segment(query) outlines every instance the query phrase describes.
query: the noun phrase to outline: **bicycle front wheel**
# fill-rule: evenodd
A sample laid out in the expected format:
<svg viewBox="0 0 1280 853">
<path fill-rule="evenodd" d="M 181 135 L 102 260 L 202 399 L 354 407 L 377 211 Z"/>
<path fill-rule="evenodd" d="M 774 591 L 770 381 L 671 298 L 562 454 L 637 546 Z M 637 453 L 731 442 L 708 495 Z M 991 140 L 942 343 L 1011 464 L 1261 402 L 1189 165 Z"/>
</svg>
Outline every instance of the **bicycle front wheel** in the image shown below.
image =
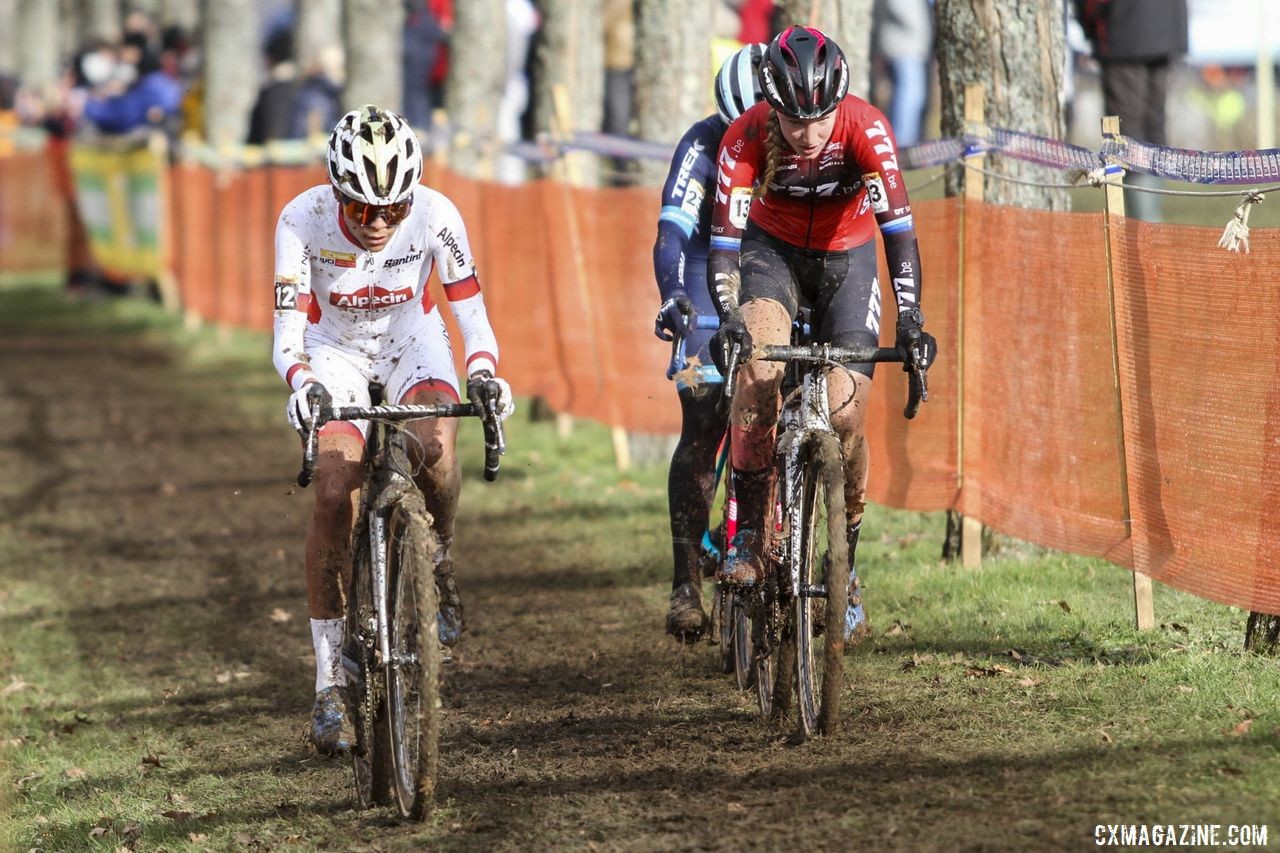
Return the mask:
<svg viewBox="0 0 1280 853">
<path fill-rule="evenodd" d="M 361 809 L 390 803 L 391 756 L 386 723 L 384 674 L 376 668 L 376 612 L 372 591 L 371 542 L 368 524 L 362 520 L 357 526 L 352 545 L 352 578 L 347 597 L 346 636 L 343 653 L 345 667 L 349 661 L 357 671 L 347 670 L 348 688 L 351 699 L 350 709 L 356 733 L 356 741 L 351 751 L 357 802 Z"/>
<path fill-rule="evenodd" d="M 800 730 L 804 737 L 832 733 L 838 721 L 840 697 L 843 686 L 843 633 L 849 573 L 845 521 L 844 479 L 839 445 L 834 434 L 817 434 L 800 457 L 799 503 L 791 507 L 790 577 L 799 579 L 797 594 L 793 598 L 796 681 L 798 697 Z M 814 633 L 820 623 L 826 624 L 820 637 Z M 818 614 L 825 609 L 825 620 Z"/>
<path fill-rule="evenodd" d="M 388 624 L 392 660 L 387 662 L 387 716 L 393 768 L 392 786 L 401 815 L 419 821 L 430 813 L 436 791 L 442 710 L 440 695 L 441 651 L 437 634 L 438 598 L 434 575 L 434 557 L 439 546 L 426 520 L 427 516 L 420 494 L 404 497 L 391 511 L 388 527 Z"/>
</svg>

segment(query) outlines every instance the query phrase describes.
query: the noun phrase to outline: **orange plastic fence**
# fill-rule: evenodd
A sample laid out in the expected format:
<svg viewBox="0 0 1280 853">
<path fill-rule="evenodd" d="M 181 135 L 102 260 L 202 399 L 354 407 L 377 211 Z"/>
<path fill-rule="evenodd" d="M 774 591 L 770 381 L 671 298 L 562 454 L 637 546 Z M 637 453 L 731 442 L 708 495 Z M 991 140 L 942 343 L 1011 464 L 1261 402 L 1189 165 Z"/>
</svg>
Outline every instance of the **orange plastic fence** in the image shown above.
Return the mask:
<svg viewBox="0 0 1280 853">
<path fill-rule="evenodd" d="M 65 162 L 65 148 L 52 148 L 48 151 L 19 151 L 7 156 L 0 156 L 0 273 L 39 273 L 64 270 L 77 264 L 77 255 L 84 252 L 82 233 L 79 241 L 68 241 L 71 230 L 71 189 Z"/>
<path fill-rule="evenodd" d="M 1107 231 L 1103 214 L 1067 214 L 998 207 L 950 199 L 917 205 L 927 322 L 942 347 L 931 377 L 931 398 L 913 422 L 901 418 L 906 382 L 894 365 L 878 369 L 868 427 L 872 456 L 871 499 L 888 505 L 919 510 L 958 509 L 1009 535 L 1067 551 L 1100 556 L 1201 596 L 1249 609 L 1280 614 L 1280 362 L 1273 345 L 1280 325 L 1280 297 L 1269 273 L 1280 266 L 1280 231 L 1253 229 L 1250 255 L 1233 255 L 1216 249 L 1216 230 L 1114 220 L 1110 232 L 1115 313 L 1108 285 Z M 425 180 L 455 201 L 467 225 L 489 311 L 502 348 L 501 371 L 522 395 L 540 395 L 555 409 L 640 431 L 672 432 L 680 425 L 675 393 L 662 375 L 670 350 L 650 334 L 656 299 L 650 260 L 659 202 L 656 189 L 578 189 L 543 180 L 514 187 L 475 181 L 432 167 Z M 268 168 L 222 172 L 178 164 L 170 180 L 174 268 L 186 310 L 218 323 L 268 330 L 271 322 L 272 236 L 278 211 L 292 196 L 325 179 L 321 168 Z M 47 187 L 49 164 L 40 157 L 0 158 L 0 272 L 60 267 L 64 257 L 65 214 Z"/>
</svg>

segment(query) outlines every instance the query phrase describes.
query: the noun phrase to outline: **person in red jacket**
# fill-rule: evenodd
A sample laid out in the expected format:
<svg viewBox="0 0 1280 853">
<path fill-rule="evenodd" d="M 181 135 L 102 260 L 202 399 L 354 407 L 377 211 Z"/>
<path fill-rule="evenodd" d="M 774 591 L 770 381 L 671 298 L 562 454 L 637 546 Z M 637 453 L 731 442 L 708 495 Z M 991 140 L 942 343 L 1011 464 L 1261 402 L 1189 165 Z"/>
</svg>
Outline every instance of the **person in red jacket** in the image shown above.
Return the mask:
<svg viewBox="0 0 1280 853">
<path fill-rule="evenodd" d="M 848 95 L 848 68 L 840 47 L 817 29 L 791 25 L 770 43 L 760 72 L 765 101 L 747 110 L 727 128 L 719 149 L 707 273 L 722 321 L 712 351 L 722 369 L 730 347 L 738 344 L 745 360 L 730 415 L 733 484 L 738 503 L 739 526 L 720 580 L 747 586 L 763 579 L 763 532 L 782 370 L 779 363 L 749 360 L 752 344 L 786 344 L 801 305 L 809 306 L 815 340 L 843 346 L 878 345 L 881 320 L 881 288 L 878 280 L 875 233 L 882 234 L 891 279 L 898 347 L 923 351 L 927 364 L 936 353 L 936 341 L 923 330 L 924 318 L 920 310 L 920 259 L 907 190 L 899 168 L 894 133 L 883 113 L 859 97 Z M 851 570 L 864 506 L 869 453 L 863 435 L 873 365 L 831 370 L 828 381 L 831 421 L 840 438 L 845 460 L 845 485 Z M 855 574 L 851 572 L 850 604 L 846 617 L 846 634 L 858 631 L 862 618 Z"/>
</svg>

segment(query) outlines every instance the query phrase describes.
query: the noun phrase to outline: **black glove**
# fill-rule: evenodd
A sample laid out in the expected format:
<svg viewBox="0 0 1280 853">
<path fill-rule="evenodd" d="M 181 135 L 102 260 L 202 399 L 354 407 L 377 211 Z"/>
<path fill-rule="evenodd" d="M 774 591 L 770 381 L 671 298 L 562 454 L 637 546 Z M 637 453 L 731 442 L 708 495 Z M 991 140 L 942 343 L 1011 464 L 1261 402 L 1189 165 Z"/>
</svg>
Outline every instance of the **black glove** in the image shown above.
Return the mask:
<svg viewBox="0 0 1280 853">
<path fill-rule="evenodd" d="M 712 358 L 722 375 L 727 374 L 729 357 L 734 344 L 739 345 L 739 361 L 746 360 L 752 348 L 752 338 L 740 313 L 735 312 L 723 320 L 712 338 L 711 349 Z"/>
<path fill-rule="evenodd" d="M 655 319 L 654 333 L 660 340 L 669 341 L 674 340 L 674 335 L 687 336 L 689 329 L 689 323 L 693 314 L 693 303 L 684 290 L 676 289 L 671 294 L 661 305 Z"/>
<path fill-rule="evenodd" d="M 911 372 L 915 366 L 915 358 L 913 351 L 923 359 L 923 366 L 926 371 L 937 356 L 937 346 L 936 339 L 928 333 L 923 331 L 924 318 L 922 312 L 916 307 L 899 313 L 897 324 L 896 348 L 903 359 L 903 372 Z"/>
<path fill-rule="evenodd" d="M 304 435 L 312 429 L 312 420 L 311 413 L 318 408 L 326 410 L 333 406 L 332 397 L 323 384 L 317 381 L 312 381 L 293 393 L 287 406 L 287 414 L 290 424 L 299 434 Z"/>
</svg>

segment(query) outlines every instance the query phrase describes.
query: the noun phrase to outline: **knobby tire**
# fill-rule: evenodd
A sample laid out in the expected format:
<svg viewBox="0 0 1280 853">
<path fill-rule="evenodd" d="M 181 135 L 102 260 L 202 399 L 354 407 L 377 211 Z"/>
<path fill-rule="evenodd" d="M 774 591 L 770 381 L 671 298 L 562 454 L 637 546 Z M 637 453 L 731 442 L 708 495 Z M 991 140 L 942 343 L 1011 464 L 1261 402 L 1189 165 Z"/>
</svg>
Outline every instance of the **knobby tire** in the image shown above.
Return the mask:
<svg viewBox="0 0 1280 853">
<path fill-rule="evenodd" d="M 438 547 L 420 494 L 409 492 L 392 508 L 389 520 L 388 575 L 389 597 L 389 625 L 393 655 L 400 655 L 406 660 L 387 668 L 387 730 L 391 741 L 394 771 L 391 786 L 402 816 L 422 821 L 432 810 L 437 785 L 442 711 L 440 691 L 441 650 L 437 633 L 438 597 L 434 574 L 434 558 Z"/>
<path fill-rule="evenodd" d="M 798 575 L 801 588 L 823 585 L 827 594 L 822 598 L 798 596 L 792 601 L 795 648 L 795 672 L 799 706 L 799 736 L 831 735 L 838 724 L 843 679 L 844 626 L 849 570 L 846 532 L 843 465 L 836 436 L 823 433 L 814 435 L 801 458 L 799 506 L 793 508 L 789 554 L 791 572 Z M 825 625 L 819 650 L 814 630 L 816 608 L 825 608 Z"/>
<path fill-rule="evenodd" d="M 376 617 L 373 598 L 369 526 L 362 520 L 354 531 L 352 547 L 352 576 L 347 599 L 345 656 L 358 665 L 360 672 L 358 682 L 348 673 L 349 708 L 356 735 L 351 755 L 357 804 L 361 809 L 391 803 L 391 756 L 386 724 L 385 689 L 382 673 L 377 671 L 373 647 L 375 639 L 368 627 Z"/>
</svg>

